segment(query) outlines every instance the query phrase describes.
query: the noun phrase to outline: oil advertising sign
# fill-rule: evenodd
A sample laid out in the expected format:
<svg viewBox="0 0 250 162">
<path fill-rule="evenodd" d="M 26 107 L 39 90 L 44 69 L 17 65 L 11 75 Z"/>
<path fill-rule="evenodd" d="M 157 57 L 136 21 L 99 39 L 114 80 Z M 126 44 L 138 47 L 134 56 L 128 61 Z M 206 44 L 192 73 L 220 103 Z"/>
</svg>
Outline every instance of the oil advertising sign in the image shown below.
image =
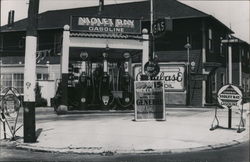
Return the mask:
<svg viewBox="0 0 250 162">
<path fill-rule="evenodd" d="M 229 108 L 229 109 L 233 107 L 239 107 L 241 105 L 242 99 L 242 94 L 241 90 L 237 87 L 233 85 L 229 84 L 224 86 L 218 91 L 218 96 L 217 98 L 220 105 L 225 108 Z"/>
<path fill-rule="evenodd" d="M 105 33 L 110 33 L 129 34 L 140 34 L 141 32 L 141 22 L 142 21 L 133 19 L 125 18 L 109 18 L 105 17 L 77 16 L 71 16 L 71 25 L 72 31 L 90 32 Z"/>
<path fill-rule="evenodd" d="M 181 65 L 163 64 L 159 64 L 160 69 L 158 74 L 155 76 L 153 76 L 149 79 L 157 81 L 158 80 L 163 81 L 164 85 L 164 91 L 167 92 L 171 92 L 182 91 L 182 93 L 185 89 L 184 82 L 184 78 L 185 66 L 181 64 Z M 136 80 L 140 80 L 140 79 L 139 75 L 141 71 L 141 67 L 139 66 L 135 66 L 134 69 L 134 75 Z"/>
<path fill-rule="evenodd" d="M 161 81 L 135 81 L 135 120 L 165 120 L 165 105 L 163 91 L 163 82 Z"/>
</svg>

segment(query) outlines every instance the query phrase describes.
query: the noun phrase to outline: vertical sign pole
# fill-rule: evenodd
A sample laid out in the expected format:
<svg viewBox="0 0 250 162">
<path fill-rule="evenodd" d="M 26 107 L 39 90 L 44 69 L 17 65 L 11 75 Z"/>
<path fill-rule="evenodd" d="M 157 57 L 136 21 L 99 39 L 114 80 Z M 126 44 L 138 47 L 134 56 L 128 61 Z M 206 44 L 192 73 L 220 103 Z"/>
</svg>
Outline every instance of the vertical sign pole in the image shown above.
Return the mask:
<svg viewBox="0 0 250 162">
<path fill-rule="evenodd" d="M 152 60 L 153 60 L 154 56 L 154 36 L 153 31 L 154 15 L 154 0 L 150 0 L 150 54 L 149 59 Z"/>
<path fill-rule="evenodd" d="M 25 49 L 25 57 L 24 78 L 24 124 L 24 142 L 30 143 L 35 142 L 36 142 L 36 137 L 35 128 L 36 130 L 35 121 L 35 95 L 36 73 L 36 61 L 37 39 L 37 18 L 39 6 L 39 0 L 30 0 L 29 3 L 27 27 Z"/>
<path fill-rule="evenodd" d="M 148 62 L 149 58 L 149 37 L 147 29 L 143 29 L 142 34 L 143 32 L 143 44 L 142 59 L 142 63 L 141 70 L 143 75 L 145 74 L 144 67 L 147 62 Z"/>
<path fill-rule="evenodd" d="M 228 73 L 229 79 L 229 84 L 232 84 L 232 49 L 231 44 L 228 44 L 228 71 L 229 75 Z M 232 112 L 231 107 L 227 107 L 229 108 L 228 111 L 228 128 L 231 128 L 232 118 Z"/>
</svg>

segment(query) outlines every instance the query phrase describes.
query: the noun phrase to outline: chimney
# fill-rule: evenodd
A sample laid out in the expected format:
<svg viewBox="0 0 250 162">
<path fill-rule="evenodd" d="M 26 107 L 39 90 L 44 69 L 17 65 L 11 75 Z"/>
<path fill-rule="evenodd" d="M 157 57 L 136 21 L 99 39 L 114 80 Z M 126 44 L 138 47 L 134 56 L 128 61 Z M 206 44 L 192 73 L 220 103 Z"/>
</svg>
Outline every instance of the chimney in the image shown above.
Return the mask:
<svg viewBox="0 0 250 162">
<path fill-rule="evenodd" d="M 104 0 L 99 0 L 99 14 L 101 14 L 104 9 Z"/>
<path fill-rule="evenodd" d="M 10 10 L 8 14 L 8 26 L 12 26 L 14 23 L 14 15 L 15 11 L 14 10 Z"/>
</svg>

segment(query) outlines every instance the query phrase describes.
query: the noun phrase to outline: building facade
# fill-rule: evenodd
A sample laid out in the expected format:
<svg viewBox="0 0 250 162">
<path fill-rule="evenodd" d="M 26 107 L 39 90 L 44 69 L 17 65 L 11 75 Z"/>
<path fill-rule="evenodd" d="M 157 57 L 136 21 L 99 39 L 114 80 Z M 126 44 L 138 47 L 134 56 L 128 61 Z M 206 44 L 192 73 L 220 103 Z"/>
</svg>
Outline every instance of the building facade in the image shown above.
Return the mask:
<svg viewBox="0 0 250 162">
<path fill-rule="evenodd" d="M 103 72 L 107 73 L 109 77 L 108 88 L 113 98 L 123 97 L 125 101 L 119 100 L 124 105 L 133 99 L 126 96 L 133 95 L 133 82 L 141 79 L 141 75 L 145 75 L 144 66 L 152 57 L 160 65 L 160 71 L 158 75 L 149 79 L 156 80 L 164 80 L 165 84 L 164 90 L 166 106 L 182 106 L 186 105 L 199 107 L 216 104 L 216 94 L 219 88 L 228 82 L 227 57 L 228 45 L 221 42 L 234 32 L 212 16 L 183 4 L 175 0 L 155 0 L 154 7 L 154 31 L 151 32 L 150 17 L 150 5 L 149 1 L 110 5 L 106 5 L 101 12 L 98 6 L 92 7 L 49 11 L 39 14 L 37 60 L 38 64 L 37 79 L 50 80 L 55 85 L 52 93 L 50 88 L 44 86 L 43 90 L 50 94 L 56 95 L 57 83 L 61 79 L 63 105 L 77 105 L 73 101 L 89 100 L 88 105 L 98 102 L 106 88 L 100 82 Z M 0 40 L 0 52 L 2 60 L 12 60 L 12 57 L 24 57 L 26 19 L 1 27 Z M 246 96 L 249 96 L 250 81 L 249 76 L 249 45 L 245 42 L 233 45 L 234 67 L 233 83 L 243 88 Z M 22 77 L 22 68 L 19 62 L 6 63 L 2 61 L 1 87 L 10 86 L 8 80 L 12 80 L 11 86 L 15 86 L 16 73 L 11 73 L 11 65 L 20 70 L 18 74 Z M 95 89 L 87 95 L 91 98 L 74 98 L 76 89 L 87 92 L 91 89 Z M 87 78 L 86 84 L 83 80 L 84 86 L 80 85 L 82 75 Z M 17 84 L 22 92 L 21 82 Z M 128 75 L 129 81 L 122 77 Z M 86 95 L 78 91 L 78 95 Z M 160 31 L 163 24 L 164 31 Z M 124 58 L 126 52 L 129 56 Z M 83 89 L 88 85 L 89 89 Z"/>
</svg>

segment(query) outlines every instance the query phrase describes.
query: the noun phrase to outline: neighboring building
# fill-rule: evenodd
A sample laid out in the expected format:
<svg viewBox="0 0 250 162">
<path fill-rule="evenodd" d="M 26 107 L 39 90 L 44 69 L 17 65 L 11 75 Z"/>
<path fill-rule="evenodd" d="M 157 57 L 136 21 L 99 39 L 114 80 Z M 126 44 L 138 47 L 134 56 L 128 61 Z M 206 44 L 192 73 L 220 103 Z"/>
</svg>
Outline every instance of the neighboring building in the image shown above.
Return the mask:
<svg viewBox="0 0 250 162">
<path fill-rule="evenodd" d="M 244 96 L 249 98 L 250 96 L 250 45 L 246 42 L 241 40 L 241 39 L 234 37 L 231 39 L 235 40 L 235 43 L 232 43 L 232 51 L 233 59 L 232 57 L 233 62 L 232 66 L 233 74 L 233 84 L 238 85 L 243 90 Z"/>
<path fill-rule="evenodd" d="M 90 62 L 88 67 L 90 75 L 102 60 L 100 56 L 104 50 L 108 47 L 109 51 L 110 60 L 109 69 L 112 76 L 112 67 L 118 67 L 118 65 L 123 59 L 122 54 L 128 51 L 131 55 L 131 61 L 129 65 L 129 73 L 134 80 L 138 79 L 137 75 L 142 71 L 141 64 L 147 62 L 149 43 L 147 39 L 150 31 L 150 1 L 139 2 L 109 5 L 104 6 L 104 10 L 100 12 L 98 6 L 92 7 L 70 9 L 50 11 L 39 14 L 38 33 L 38 51 L 44 54 L 49 51 L 48 55 L 38 55 L 51 62 L 47 66 L 45 61 L 37 66 L 38 78 L 47 78 L 46 74 L 48 74 L 48 80 L 53 80 L 55 86 L 57 79 L 62 78 L 64 74 L 72 73 L 76 77 L 80 76 L 78 71 L 70 72 L 71 67 L 76 68 L 81 60 L 80 55 L 81 51 L 86 51 L 89 55 Z M 154 49 L 160 65 L 162 77 L 159 76 L 154 79 L 162 79 L 166 80 L 165 95 L 167 105 L 177 105 L 204 106 L 216 102 L 213 96 L 221 86 L 227 83 L 227 73 L 226 69 L 227 59 L 227 47 L 221 44 L 221 40 L 226 38 L 233 33 L 229 28 L 212 16 L 183 4 L 175 0 L 155 0 L 154 7 L 154 19 L 166 19 L 167 31 L 155 38 Z M 11 60 L 11 57 L 24 57 L 26 18 L 12 24 L 1 27 L 0 40 L 0 54 L 2 60 Z M 119 19 L 124 21 L 120 25 L 125 28 L 129 26 L 129 21 L 136 23 L 141 22 L 141 24 L 133 24 L 129 32 L 125 32 L 121 29 L 115 32 L 109 28 L 95 28 L 84 19 L 79 20 L 79 16 L 83 18 L 106 18 Z M 249 58 L 249 44 L 244 55 L 244 61 L 248 59 L 248 62 L 242 62 L 243 70 L 242 76 L 246 76 L 242 81 L 242 87 L 245 88 L 245 93 L 249 92 Z M 51 58 L 56 59 L 59 64 L 60 60 L 58 56 L 61 56 L 61 72 L 58 64 L 53 75 L 52 71 Z M 65 38 L 64 32 L 68 31 L 63 29 L 66 24 L 70 25 L 69 38 Z M 5 61 L 3 61 L 3 67 L 10 71 L 11 67 L 7 67 Z M 19 63 L 13 62 L 11 66 L 20 67 Z M 69 65 L 64 65 L 63 62 L 69 58 Z M 88 24 L 88 28 L 81 28 L 83 24 Z M 142 29 L 147 29 L 148 33 L 142 33 Z M 64 53 L 63 49 L 69 49 L 69 53 Z M 2 82 L 2 86 L 8 86 L 7 83 Z M 78 22 L 74 22 L 75 18 L 78 18 Z M 69 44 L 62 43 L 66 40 Z M 189 43 L 191 47 L 185 45 Z M 43 73 L 38 71 L 43 69 Z M 52 89 L 46 89 L 48 92 Z M 125 24 L 124 20 L 128 20 Z M 239 86 L 239 82 L 235 82 Z"/>
</svg>

